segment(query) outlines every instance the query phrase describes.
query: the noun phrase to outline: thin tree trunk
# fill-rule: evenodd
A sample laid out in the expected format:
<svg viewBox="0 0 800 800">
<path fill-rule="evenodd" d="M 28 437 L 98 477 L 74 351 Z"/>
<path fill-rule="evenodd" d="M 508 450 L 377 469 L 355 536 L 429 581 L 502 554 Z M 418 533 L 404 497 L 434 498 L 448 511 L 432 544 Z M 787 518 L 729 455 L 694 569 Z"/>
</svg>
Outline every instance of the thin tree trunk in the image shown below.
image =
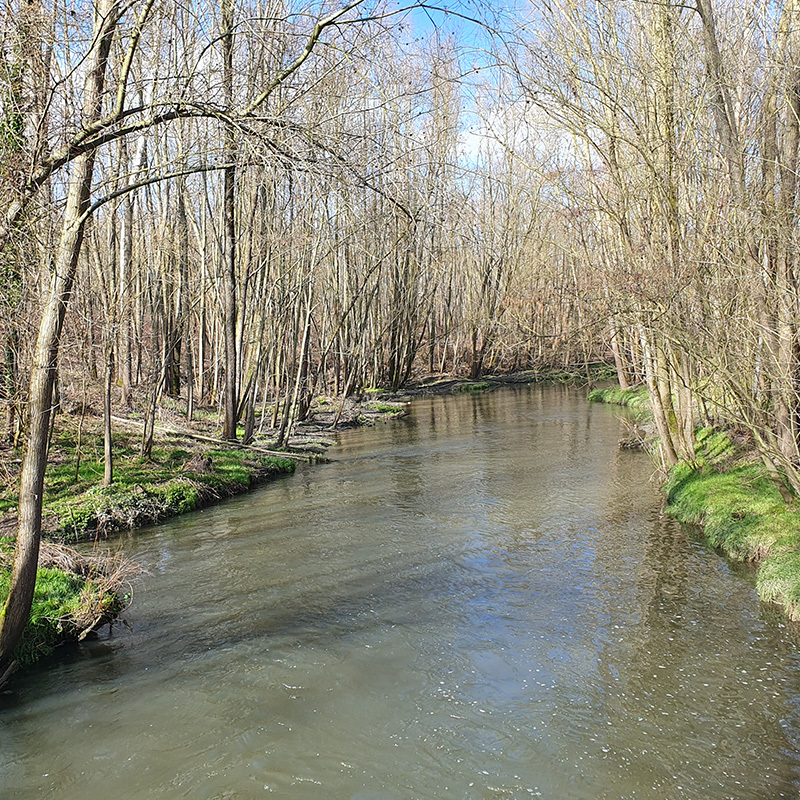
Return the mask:
<svg viewBox="0 0 800 800">
<path fill-rule="evenodd" d="M 49 296 L 42 313 L 30 379 L 29 404 L 30 425 L 21 475 L 18 530 L 10 587 L 0 626 L 0 670 L 11 661 L 13 652 L 21 637 L 29 617 L 35 587 L 41 534 L 42 504 L 53 391 L 64 319 L 70 298 L 84 233 L 84 214 L 88 207 L 94 167 L 94 151 L 90 150 L 74 160 Z M 99 0 L 95 17 L 95 44 L 86 79 L 83 111 L 86 119 L 98 119 L 109 53 L 119 16 L 119 0 Z"/>
<path fill-rule="evenodd" d="M 104 385 L 103 425 L 104 435 L 104 476 L 103 485 L 107 487 L 113 483 L 113 460 L 111 416 L 112 410 L 112 384 L 114 368 L 113 348 L 109 337 L 106 347 L 105 356 Z"/>
<path fill-rule="evenodd" d="M 224 134 L 224 152 L 226 161 L 229 165 L 224 170 L 223 203 L 224 250 L 223 257 L 223 307 L 224 323 L 225 367 L 224 420 L 222 438 L 234 441 L 237 437 L 238 405 L 238 382 L 236 342 L 237 334 L 236 269 L 235 185 L 237 172 L 232 164 L 235 154 L 235 134 L 231 125 L 226 124 Z M 233 31 L 234 17 L 233 0 L 223 0 L 222 7 L 223 86 L 226 102 L 231 105 L 233 93 Z"/>
</svg>

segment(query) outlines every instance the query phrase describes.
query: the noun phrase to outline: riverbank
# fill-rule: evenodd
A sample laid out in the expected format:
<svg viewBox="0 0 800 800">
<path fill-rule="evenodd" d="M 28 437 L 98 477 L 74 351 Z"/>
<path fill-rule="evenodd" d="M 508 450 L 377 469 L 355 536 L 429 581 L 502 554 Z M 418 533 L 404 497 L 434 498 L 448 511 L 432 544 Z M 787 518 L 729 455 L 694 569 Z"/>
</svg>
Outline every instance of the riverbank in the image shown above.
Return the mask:
<svg viewBox="0 0 800 800">
<path fill-rule="evenodd" d="M 138 572 L 135 565 L 118 556 L 97 553 L 86 555 L 66 546 L 43 542 L 40 552 L 37 580 L 29 622 L 15 651 L 15 658 L 10 668 L 0 676 L 0 688 L 17 669 L 27 667 L 52 653 L 56 647 L 68 641 L 80 641 L 104 625 L 112 624 L 128 605 L 131 595 L 131 582 Z M 4 604 L 8 595 L 13 551 L 12 540 L 0 538 L 0 604 Z"/>
<path fill-rule="evenodd" d="M 747 438 L 738 438 L 729 432 L 712 428 L 703 428 L 696 433 L 695 462 L 681 462 L 669 471 L 664 484 L 667 513 L 681 522 L 699 527 L 707 542 L 735 561 L 753 563 L 756 567 L 756 590 L 761 601 L 781 604 L 790 620 L 800 621 L 800 510 L 795 503 L 786 504 Z M 629 408 L 636 423 L 646 429 L 649 409 L 646 405 L 646 390 L 595 389 L 590 395 L 591 401 L 617 404 Z M 654 434 L 650 432 L 643 437 L 644 442 Z"/>
<path fill-rule="evenodd" d="M 101 553 L 97 544 L 110 535 L 148 525 L 222 501 L 293 472 L 298 462 L 318 460 L 333 441 L 329 435 L 337 430 L 404 415 L 405 405 L 392 399 L 369 396 L 358 402 L 317 398 L 306 421 L 297 425 L 284 451 L 272 451 L 276 443 L 268 436 L 257 436 L 246 446 L 215 440 L 215 418 L 201 409 L 191 424 L 185 424 L 181 407 L 160 409 L 150 454 L 141 456 L 141 422 L 136 418 L 114 417 L 112 485 L 104 487 L 102 417 L 89 406 L 83 405 L 77 413 L 58 416 L 48 459 L 43 510 L 43 541 L 31 618 L 14 656 L 21 669 L 48 655 L 61 643 L 79 640 L 101 626 L 113 622 L 129 603 L 129 582 L 136 569 L 119 554 Z M 0 472 L 6 477 L 0 496 L 0 608 L 8 595 L 17 521 L 18 490 L 22 451 L 6 448 L 0 451 Z M 65 545 L 95 540 L 95 553 L 86 556 Z"/>
<path fill-rule="evenodd" d="M 87 556 L 62 544 L 90 539 L 101 540 L 111 534 L 157 522 L 213 503 L 295 470 L 295 461 L 245 451 L 175 447 L 173 442 L 154 447 L 151 456 L 146 459 L 134 453 L 134 443 L 123 434 L 115 438 L 116 480 L 110 487 L 103 487 L 103 466 L 95 454 L 102 451 L 102 438 L 96 434 L 82 436 L 85 457 L 78 459 L 63 430 L 48 467 L 43 522 L 45 539 L 40 554 L 35 594 L 30 619 L 13 659 L 22 669 L 51 654 L 57 645 L 81 639 L 103 625 L 111 623 L 126 609 L 130 598 L 130 582 L 136 567 L 119 554 L 96 552 Z M 4 604 L 9 590 L 14 544 L 11 534 L 0 538 L 0 608 Z M 16 532 L 16 483 L 6 486 L 0 498 L 9 508 L 0 520 L 5 534 Z"/>
<path fill-rule="evenodd" d="M 298 462 L 319 460 L 334 442 L 332 435 L 338 430 L 401 417 L 407 413 L 406 406 L 414 397 L 491 391 L 504 386 L 537 383 L 574 383 L 583 381 L 584 374 L 556 369 L 466 380 L 443 376 L 430 376 L 397 392 L 384 389 L 367 389 L 357 398 L 316 397 L 305 420 L 295 425 L 283 452 L 277 451 L 272 430 L 264 424 L 246 448 L 215 440 L 217 417 L 208 409 L 198 409 L 191 424 L 185 423 L 185 409 L 175 400 L 159 409 L 152 449 L 148 456 L 140 455 L 142 422 L 137 416 L 113 418 L 114 483 L 104 487 L 102 416 L 85 403 L 72 412 L 58 416 L 49 457 L 44 501 L 43 536 L 48 545 L 44 546 L 30 631 L 26 635 L 17 659 L 24 666 L 49 653 L 59 642 L 78 639 L 85 631 L 86 618 L 97 619 L 94 583 L 88 583 L 85 565 L 72 570 L 66 558 L 52 564 L 53 543 L 99 542 L 112 534 L 154 524 L 248 491 L 294 471 Z M 7 478 L 0 496 L 0 603 L 7 594 L 16 523 L 17 489 L 22 452 L 8 449 L 0 452 L 0 468 Z M 127 604 L 126 589 L 106 583 L 102 598 L 108 613 L 100 617 L 104 624 L 113 620 Z"/>
</svg>

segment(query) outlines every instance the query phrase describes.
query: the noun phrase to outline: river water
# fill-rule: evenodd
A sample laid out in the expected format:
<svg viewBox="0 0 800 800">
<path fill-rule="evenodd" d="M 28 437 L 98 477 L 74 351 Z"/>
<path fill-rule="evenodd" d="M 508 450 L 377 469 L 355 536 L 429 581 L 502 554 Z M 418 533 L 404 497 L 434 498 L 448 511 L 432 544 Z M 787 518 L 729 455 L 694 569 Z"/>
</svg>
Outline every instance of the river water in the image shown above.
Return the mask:
<svg viewBox="0 0 800 800">
<path fill-rule="evenodd" d="M 343 433 L 332 463 L 305 469 L 252 494 L 127 538 L 124 547 L 150 572 L 137 585 L 127 628 L 59 655 L 54 665 L 20 678 L 0 700 L 0 798 L 106 798 L 254 798 L 386 800 L 545 798 L 556 800 L 796 798 L 800 784 L 800 663 L 796 637 L 771 610 L 759 606 L 746 572 L 734 569 L 664 515 L 646 456 L 617 449 L 622 427 L 616 409 L 588 404 L 580 390 L 534 387 L 482 395 L 418 400 L 406 419 Z"/>
</svg>

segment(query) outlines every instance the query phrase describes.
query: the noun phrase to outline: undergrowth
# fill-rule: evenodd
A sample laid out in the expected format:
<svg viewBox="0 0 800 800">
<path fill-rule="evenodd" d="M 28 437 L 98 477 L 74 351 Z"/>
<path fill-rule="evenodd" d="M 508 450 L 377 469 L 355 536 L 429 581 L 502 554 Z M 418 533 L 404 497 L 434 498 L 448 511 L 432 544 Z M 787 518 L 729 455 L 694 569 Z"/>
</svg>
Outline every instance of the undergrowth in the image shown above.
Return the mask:
<svg viewBox="0 0 800 800">
<path fill-rule="evenodd" d="M 470 381 L 457 384 L 454 388 L 454 393 L 481 393 L 489 391 L 496 387 L 496 385 L 488 381 L 485 380 L 481 381 Z"/>
<path fill-rule="evenodd" d="M 555 367 L 541 367 L 535 370 L 531 378 L 533 382 L 540 383 L 585 385 L 587 381 L 587 371 L 585 365 L 574 365 L 565 368 Z M 614 367 L 603 363 L 594 363 L 589 365 L 589 376 L 592 382 L 611 380 L 615 377 L 616 371 Z"/>
</svg>

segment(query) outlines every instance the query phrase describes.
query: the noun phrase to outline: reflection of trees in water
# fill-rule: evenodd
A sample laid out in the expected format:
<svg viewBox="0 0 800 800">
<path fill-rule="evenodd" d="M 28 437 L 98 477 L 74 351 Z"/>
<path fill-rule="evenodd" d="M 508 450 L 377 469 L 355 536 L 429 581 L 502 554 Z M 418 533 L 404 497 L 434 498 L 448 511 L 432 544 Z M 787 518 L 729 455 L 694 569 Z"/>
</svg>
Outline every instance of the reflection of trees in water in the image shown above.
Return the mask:
<svg viewBox="0 0 800 800">
<path fill-rule="evenodd" d="M 397 676 L 422 669 L 435 689 L 442 681 L 460 717 L 453 737 L 467 746 L 496 731 L 525 758 L 546 752 L 557 765 L 598 787 L 598 798 L 682 796 L 674 787 L 685 779 L 686 796 L 776 797 L 793 784 L 793 745 L 779 725 L 800 730 L 800 715 L 787 698 L 800 694 L 789 668 L 781 667 L 774 682 L 755 683 L 764 661 L 795 657 L 767 623 L 736 608 L 749 602 L 749 587 L 730 578 L 718 557 L 700 552 L 674 522 L 660 518 L 658 492 L 644 480 L 652 469 L 645 455 L 615 449 L 619 426 L 611 409 L 588 406 L 579 391 L 566 387 L 533 387 L 478 396 L 421 400 L 408 418 L 381 427 L 372 441 L 368 430 L 353 432 L 354 457 L 270 487 L 242 518 L 221 508 L 175 526 L 166 526 L 147 547 L 157 561 L 160 549 L 174 559 L 144 603 L 133 607 L 143 620 L 121 649 L 97 649 L 99 673 L 115 683 L 143 673 L 154 685 L 195 670 L 209 684 L 242 680 L 232 698 L 246 706 L 257 679 L 271 699 L 271 676 L 294 665 L 295 653 L 307 653 L 333 675 L 330 684 L 340 687 L 337 661 L 380 643 L 387 670 Z M 431 700 L 412 680 L 406 688 L 419 703 Z M 66 670 L 85 673 L 85 664 L 67 659 Z"/>
<path fill-rule="evenodd" d="M 776 669 L 775 634 L 745 609 L 756 600 L 748 584 L 731 576 L 723 562 L 696 547 L 679 524 L 659 514 L 656 505 L 645 515 L 644 526 L 634 526 L 637 504 L 648 501 L 634 488 L 641 485 L 641 458 L 622 450 L 611 463 L 610 522 L 615 534 L 603 537 L 594 566 L 601 572 L 620 576 L 617 593 L 601 595 L 595 615 L 598 626 L 597 673 L 598 738 L 614 760 L 665 789 L 687 781 L 700 793 L 706 783 L 717 792 L 723 779 L 744 796 L 776 796 L 791 790 L 798 773 L 792 759 L 774 757 L 777 752 L 792 750 L 779 720 L 789 717 L 799 722 L 797 710 L 788 707 L 784 694 L 759 671 L 771 658 Z"/>
</svg>

